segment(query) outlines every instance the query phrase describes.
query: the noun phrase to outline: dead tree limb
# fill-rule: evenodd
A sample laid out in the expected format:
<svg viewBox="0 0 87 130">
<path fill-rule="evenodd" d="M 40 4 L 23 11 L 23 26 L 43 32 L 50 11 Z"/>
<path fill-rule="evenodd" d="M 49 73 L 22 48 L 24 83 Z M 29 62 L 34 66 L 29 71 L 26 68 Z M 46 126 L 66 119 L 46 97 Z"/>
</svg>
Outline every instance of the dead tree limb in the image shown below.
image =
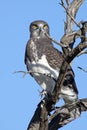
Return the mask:
<svg viewBox="0 0 87 130">
<path fill-rule="evenodd" d="M 73 104 L 68 104 L 58 108 L 55 110 L 52 116 L 55 116 L 52 118 L 53 117 L 48 117 L 51 118 L 50 121 L 49 123 L 48 121 L 48 130 L 57 130 L 67 124 L 76 119 L 80 116 L 82 112 L 87 111 L 87 98 L 85 99 L 81 99 L 76 102 Z M 41 120 L 40 117 L 41 109 L 42 101 L 41 101 L 37 108 L 31 121 L 30 122 L 29 126 L 28 126 L 27 130 L 41 130 L 40 128 L 40 124 Z M 42 128 L 46 130 L 47 126 L 44 126 Z M 46 122 L 47 120 L 48 119 L 44 120 Z M 43 124 L 44 125 L 44 121 Z"/>
<path fill-rule="evenodd" d="M 83 69 L 83 68 L 78 66 L 79 69 L 86 73 L 87 73 L 87 70 Z"/>
<path fill-rule="evenodd" d="M 49 124 L 49 130 L 57 130 L 67 124 L 76 119 L 80 116 L 82 112 L 87 111 L 87 99 L 82 99 L 77 102 L 73 104 L 69 104 L 68 104 L 62 107 L 57 109 L 55 113 L 56 116 L 53 118 Z M 75 110 L 73 107 L 73 105 L 77 108 Z"/>
<path fill-rule="evenodd" d="M 78 12 L 79 8 L 82 4 L 84 0 L 78 0 L 80 1 L 76 0 L 73 0 L 70 4 L 70 1 L 67 1 L 64 3 L 64 2 L 65 1 L 61 0 L 61 4 L 65 10 L 66 12 L 66 20 L 64 30 L 65 33 L 61 39 L 61 42 L 64 44 L 68 44 L 68 48 L 66 48 L 62 47 L 64 54 L 66 54 L 72 49 L 75 42 L 75 38 L 76 39 L 81 36 L 80 28 L 80 24 L 76 22 L 75 17 L 76 19 L 77 10 Z M 79 31 L 78 29 L 76 32 L 74 32 L 73 25 L 75 24 L 79 27 Z M 68 3 L 66 7 L 66 5 L 65 3 L 67 3 Z M 72 34 L 75 33 L 77 34 Z"/>
</svg>

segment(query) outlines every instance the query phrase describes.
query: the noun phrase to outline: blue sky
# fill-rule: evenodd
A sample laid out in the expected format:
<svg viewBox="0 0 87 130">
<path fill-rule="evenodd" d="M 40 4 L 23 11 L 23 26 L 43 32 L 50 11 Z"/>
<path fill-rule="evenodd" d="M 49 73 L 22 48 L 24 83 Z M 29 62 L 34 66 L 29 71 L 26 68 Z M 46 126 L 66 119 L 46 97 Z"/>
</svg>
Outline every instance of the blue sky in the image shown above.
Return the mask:
<svg viewBox="0 0 87 130">
<path fill-rule="evenodd" d="M 13 72 L 18 70 L 22 70 L 26 71 L 26 68 L 24 62 L 24 55 L 26 43 L 29 38 L 29 24 L 33 21 L 39 19 L 41 19 L 47 21 L 50 27 L 51 35 L 53 37 L 57 40 L 59 41 L 64 32 L 63 29 L 64 25 L 65 13 L 63 9 L 59 4 L 59 1 L 55 0 L 43 0 L 45 1 L 39 0 L 14 0 L 16 1 L 8 0 L 8 1 L 4 0 L 0 2 L 0 53 L 0 57 L 1 61 L 0 66 L 0 76 L 1 80 L 0 91 L 0 130 L 26 130 L 29 122 L 31 119 L 37 106 L 37 105 L 40 101 L 40 97 L 37 89 L 41 90 L 39 86 L 34 80 L 31 76 L 27 75 L 24 79 L 21 73 L 17 74 L 13 74 Z M 75 59 L 73 63 L 73 68 L 75 72 L 76 77 L 76 81 L 79 91 L 79 98 L 83 98 L 87 97 L 87 85 L 86 87 L 87 79 L 87 74 L 77 69 L 77 66 L 80 66 L 86 69 L 87 69 L 87 66 L 86 55 L 84 55 L 80 57 Z M 87 129 L 87 113 L 83 113 L 80 118 L 74 121 L 66 126 L 60 129 L 62 130 L 68 130 Z M 87 12 L 86 14 L 87 6 L 87 1 L 85 0 L 84 4 L 81 7 L 78 13 L 77 17 L 77 21 L 83 20 L 87 20 Z"/>
</svg>

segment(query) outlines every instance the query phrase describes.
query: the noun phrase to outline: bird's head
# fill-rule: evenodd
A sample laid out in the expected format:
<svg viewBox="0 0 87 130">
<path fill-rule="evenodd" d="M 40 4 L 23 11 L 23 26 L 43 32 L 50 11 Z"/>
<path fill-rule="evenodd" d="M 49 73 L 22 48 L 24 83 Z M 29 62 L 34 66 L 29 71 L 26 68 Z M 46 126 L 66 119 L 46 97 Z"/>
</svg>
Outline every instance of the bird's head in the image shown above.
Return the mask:
<svg viewBox="0 0 87 130">
<path fill-rule="evenodd" d="M 48 24 L 44 21 L 40 20 L 36 21 L 35 21 L 30 24 L 30 37 L 35 37 L 42 38 L 46 37 L 45 33 L 49 34 L 49 28 Z"/>
</svg>

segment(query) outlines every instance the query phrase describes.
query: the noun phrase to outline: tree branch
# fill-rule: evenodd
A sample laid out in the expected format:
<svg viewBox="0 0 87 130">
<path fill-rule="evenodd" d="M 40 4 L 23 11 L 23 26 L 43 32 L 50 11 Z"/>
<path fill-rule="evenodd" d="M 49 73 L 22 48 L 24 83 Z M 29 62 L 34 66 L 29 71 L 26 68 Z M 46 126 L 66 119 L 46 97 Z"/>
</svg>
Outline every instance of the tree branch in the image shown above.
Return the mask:
<svg viewBox="0 0 87 130">
<path fill-rule="evenodd" d="M 82 112 L 87 111 L 87 98 L 85 99 L 81 99 L 73 104 L 69 104 L 65 105 L 62 107 L 57 109 L 55 113 L 57 113 L 54 115 L 56 115 L 51 121 L 49 124 L 49 130 L 58 130 L 58 128 L 60 128 L 67 124 L 76 119 L 80 116 Z"/>
<path fill-rule="evenodd" d="M 44 32 L 47 37 L 52 41 L 58 45 L 62 47 L 68 47 L 68 45 L 64 44 L 61 43 L 57 41 L 48 34 L 45 32 Z"/>
<path fill-rule="evenodd" d="M 65 5 L 64 3 L 63 0 L 61 0 L 61 3 L 60 3 L 66 11 L 66 14 L 67 14 L 67 24 L 69 23 L 69 25 L 65 26 L 68 27 L 68 28 L 65 29 L 71 32 L 72 31 L 72 24 L 74 22 L 77 25 L 77 27 L 79 27 L 80 28 L 80 25 L 76 22 L 75 17 L 77 11 L 76 10 L 78 10 L 79 7 L 80 5 L 79 6 L 76 6 L 76 9 L 74 3 L 76 3 L 76 5 L 78 5 L 78 3 L 76 3 L 76 1 L 73 1 L 71 4 L 67 1 L 66 2 L 68 6 L 68 8 Z M 70 30 L 70 27 L 71 27 L 71 30 Z M 74 9 L 75 11 L 73 12 Z M 72 22 L 70 23 L 70 21 Z M 81 4 L 81 1 L 80 4 Z M 77 1 L 78 2 L 78 1 Z"/>
<path fill-rule="evenodd" d="M 76 0 L 73 0 L 70 4 L 70 1 L 67 2 L 67 0 L 66 1 L 66 3 L 68 3 L 66 8 L 65 4 L 63 0 L 61 0 L 61 4 L 64 8 L 66 11 L 66 20 L 64 30 L 65 33 L 61 39 L 61 43 L 65 44 L 69 44 L 68 48 L 66 48 L 62 47 L 62 49 L 65 55 L 66 54 L 70 51 L 72 50 L 70 49 L 72 49 L 75 42 L 75 39 L 81 36 L 79 31 L 76 32 L 76 35 L 73 35 L 73 31 L 74 33 L 73 29 L 73 25 L 76 24 L 80 29 L 80 24 L 77 23 L 75 19 L 76 15 L 77 12 L 79 8 L 82 4 L 84 0 L 78 0 L 80 1 Z M 71 37 L 70 35 L 71 33 Z"/>
<path fill-rule="evenodd" d="M 82 67 L 78 67 L 79 69 L 86 73 L 87 73 L 87 70 L 83 69 Z"/>
<path fill-rule="evenodd" d="M 58 128 L 60 128 L 69 123 L 75 119 L 76 119 L 80 116 L 82 112 L 87 111 L 87 98 L 85 99 L 81 99 L 76 102 L 73 102 L 75 103 L 65 105 L 56 109 L 56 112 L 55 110 L 52 116 L 54 115 L 54 117 L 50 119 L 48 130 L 58 130 Z M 38 105 L 38 106 L 31 121 L 30 122 L 29 126 L 28 126 L 27 130 L 41 130 L 40 127 L 40 126 L 41 118 L 40 120 L 41 114 L 40 116 L 41 112 L 41 108 L 43 103 L 42 104 L 42 100 Z M 45 126 L 41 127 L 44 129 L 42 130 L 47 130 L 47 126 Z M 47 119 L 46 117 L 44 121 L 46 122 L 47 120 Z M 44 112 L 46 112 L 45 110 Z M 44 126 L 44 122 L 43 123 Z"/>
</svg>

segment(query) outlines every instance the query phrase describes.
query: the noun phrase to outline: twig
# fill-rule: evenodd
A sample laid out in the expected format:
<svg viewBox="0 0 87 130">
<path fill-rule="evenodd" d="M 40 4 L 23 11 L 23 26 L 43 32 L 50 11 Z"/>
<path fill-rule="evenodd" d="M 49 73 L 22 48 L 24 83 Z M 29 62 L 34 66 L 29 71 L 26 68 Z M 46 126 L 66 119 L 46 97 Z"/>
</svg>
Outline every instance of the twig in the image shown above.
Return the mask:
<svg viewBox="0 0 87 130">
<path fill-rule="evenodd" d="M 50 37 L 50 35 L 45 32 L 44 32 L 47 37 L 51 40 L 58 45 L 60 45 L 62 47 L 67 47 L 69 46 L 61 43 L 60 43 L 54 39 L 55 38 Z"/>
<path fill-rule="evenodd" d="M 78 32 L 73 31 L 73 32 L 68 34 L 64 34 L 60 41 L 62 42 L 60 43 L 66 44 L 70 46 L 70 43 L 71 45 L 74 41 L 75 43 L 75 41 L 78 37 L 82 37 L 81 34 L 81 30 L 76 31 Z"/>
<path fill-rule="evenodd" d="M 78 68 L 86 73 L 87 73 L 87 70 L 83 69 L 83 68 L 78 66 Z"/>
<path fill-rule="evenodd" d="M 76 106 L 75 105 L 81 101 L 79 100 L 76 101 L 72 103 L 69 103 L 65 104 L 60 107 L 56 108 L 54 112 L 50 117 L 49 115 L 49 121 L 50 121 L 56 116 L 60 113 L 64 112 L 64 114 L 65 114 L 69 115 L 70 114 L 63 111 L 63 109 L 67 109 L 69 112 L 73 111 L 71 110 L 76 108 Z"/>
<path fill-rule="evenodd" d="M 70 2 L 70 0 L 66 0 L 67 5 L 69 6 Z"/>
<path fill-rule="evenodd" d="M 69 12 L 65 6 L 63 0 L 61 0 L 61 1 L 60 5 L 63 6 L 66 11 L 67 15 L 71 18 L 76 25 L 80 28 L 80 24 L 78 24 L 74 18 Z"/>
<path fill-rule="evenodd" d="M 77 57 L 78 57 L 83 54 L 87 54 L 87 50 L 84 50 L 78 54 Z"/>
<path fill-rule="evenodd" d="M 16 71 L 12 73 L 14 74 L 19 73 L 23 73 L 23 78 L 28 74 L 32 72 L 30 71 Z"/>
<path fill-rule="evenodd" d="M 73 108 L 73 103 L 71 107 L 68 103 L 67 106 L 68 107 L 64 107 L 60 110 L 58 110 L 56 111 L 57 115 L 55 116 L 54 117 L 50 122 L 49 125 L 49 130 L 57 130 L 57 129 L 62 127 L 67 124 L 76 119 L 79 117 L 80 117 L 80 116 L 83 111 L 87 111 L 87 98 L 85 99 L 81 99 L 76 102 L 75 103 Z M 58 109 L 60 109 L 59 107 Z M 70 110 L 71 108 L 71 112 Z"/>
<path fill-rule="evenodd" d="M 37 74 L 44 75 L 55 80 L 57 80 L 53 77 L 52 76 L 50 73 L 47 74 L 39 72 L 31 71 L 32 70 L 26 71 L 20 71 L 22 70 L 13 72 L 13 74 L 19 73 L 23 73 L 23 78 L 28 74 L 32 74 L 30 75 Z"/>
</svg>

